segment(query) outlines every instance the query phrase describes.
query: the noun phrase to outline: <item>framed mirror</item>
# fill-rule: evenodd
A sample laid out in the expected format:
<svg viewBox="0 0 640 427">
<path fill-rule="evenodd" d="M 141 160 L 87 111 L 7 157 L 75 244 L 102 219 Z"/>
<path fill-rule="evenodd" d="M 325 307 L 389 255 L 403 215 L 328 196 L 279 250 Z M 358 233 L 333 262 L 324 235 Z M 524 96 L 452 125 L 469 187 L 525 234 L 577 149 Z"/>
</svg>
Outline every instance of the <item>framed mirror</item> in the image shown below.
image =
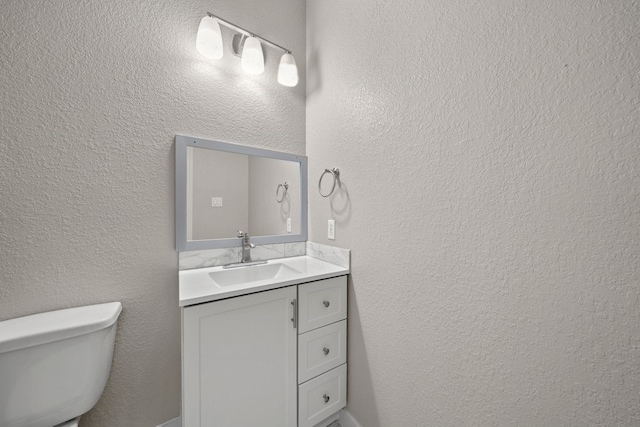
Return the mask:
<svg viewBox="0 0 640 427">
<path fill-rule="evenodd" d="M 176 135 L 176 245 L 178 251 L 183 251 L 235 247 L 241 245 L 241 239 L 236 237 L 238 229 L 249 233 L 251 242 L 257 244 L 268 244 L 307 241 L 307 157 L 303 156 L 186 136 Z"/>
</svg>

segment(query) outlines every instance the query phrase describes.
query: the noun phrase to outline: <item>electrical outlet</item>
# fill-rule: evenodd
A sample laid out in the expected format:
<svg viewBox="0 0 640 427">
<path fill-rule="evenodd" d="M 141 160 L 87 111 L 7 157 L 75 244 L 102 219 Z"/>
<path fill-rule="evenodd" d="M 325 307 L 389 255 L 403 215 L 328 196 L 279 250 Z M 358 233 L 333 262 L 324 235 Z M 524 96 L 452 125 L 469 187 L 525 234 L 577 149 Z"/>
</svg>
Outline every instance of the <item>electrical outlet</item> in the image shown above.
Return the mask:
<svg viewBox="0 0 640 427">
<path fill-rule="evenodd" d="M 335 220 L 328 220 L 328 236 L 327 234 L 328 239 L 333 240 L 335 240 Z"/>
<path fill-rule="evenodd" d="M 291 233 L 292 229 L 292 223 L 291 218 L 287 218 L 286 226 L 287 232 Z"/>
<path fill-rule="evenodd" d="M 212 197 L 212 207 L 222 207 L 223 205 L 223 201 L 222 197 Z"/>
</svg>

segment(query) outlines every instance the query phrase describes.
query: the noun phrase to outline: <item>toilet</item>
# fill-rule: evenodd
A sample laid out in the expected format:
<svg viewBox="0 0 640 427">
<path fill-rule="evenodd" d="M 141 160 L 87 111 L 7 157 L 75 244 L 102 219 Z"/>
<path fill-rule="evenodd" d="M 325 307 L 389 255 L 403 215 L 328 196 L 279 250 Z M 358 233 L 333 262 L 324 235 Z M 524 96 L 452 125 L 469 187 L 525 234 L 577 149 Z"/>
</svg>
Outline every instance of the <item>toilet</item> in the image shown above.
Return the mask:
<svg viewBox="0 0 640 427">
<path fill-rule="evenodd" d="M 95 405 L 103 392 L 110 373 L 116 333 L 116 323 L 123 306 L 119 301 L 42 313 L 8 320 L 0 322 L 0 427 L 77 427 L 80 417 Z"/>
</svg>

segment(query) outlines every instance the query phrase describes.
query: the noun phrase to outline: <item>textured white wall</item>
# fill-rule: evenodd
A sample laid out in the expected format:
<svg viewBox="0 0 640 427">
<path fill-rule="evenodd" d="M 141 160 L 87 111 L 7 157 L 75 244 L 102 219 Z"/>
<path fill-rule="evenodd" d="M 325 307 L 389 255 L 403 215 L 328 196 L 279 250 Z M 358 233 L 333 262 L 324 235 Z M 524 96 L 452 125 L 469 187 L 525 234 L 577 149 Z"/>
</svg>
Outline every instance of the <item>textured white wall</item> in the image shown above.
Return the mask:
<svg viewBox="0 0 640 427">
<path fill-rule="evenodd" d="M 461 1 L 307 0 L 307 154 L 310 160 L 310 240 L 326 244 L 326 219 L 336 217 L 337 246 L 353 249 L 349 322 L 349 409 L 363 426 L 640 426 L 640 150 L 639 139 L 640 1 Z M 344 186 L 331 201 L 320 198 L 315 187 L 322 169 L 339 166 Z"/>
<path fill-rule="evenodd" d="M 305 8 L 303 0 L 275 0 L 265 3 L 246 0 L 194 1 L 92 1 L 60 0 L 55 2 L 4 0 L 0 20 L 0 232 L 0 319 L 84 304 L 118 300 L 123 302 L 112 374 L 100 403 L 82 420 L 82 426 L 155 426 L 180 414 L 180 318 L 178 306 L 177 255 L 174 249 L 174 134 L 184 134 L 304 154 L 304 82 L 294 89 L 279 86 L 275 78 L 279 54 L 267 49 L 267 71 L 262 76 L 249 76 L 239 71 L 239 59 L 231 55 L 213 64 L 201 60 L 194 48 L 198 22 L 207 9 L 293 50 L 304 76 Z"/>
</svg>

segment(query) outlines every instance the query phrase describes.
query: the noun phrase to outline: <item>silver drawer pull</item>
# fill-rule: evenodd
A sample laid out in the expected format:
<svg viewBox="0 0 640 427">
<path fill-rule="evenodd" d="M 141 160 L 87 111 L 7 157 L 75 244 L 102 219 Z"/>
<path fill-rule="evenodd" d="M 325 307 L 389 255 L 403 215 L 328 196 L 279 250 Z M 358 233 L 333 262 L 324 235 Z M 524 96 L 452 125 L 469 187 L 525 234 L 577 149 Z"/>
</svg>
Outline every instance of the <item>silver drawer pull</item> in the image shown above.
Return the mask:
<svg viewBox="0 0 640 427">
<path fill-rule="evenodd" d="M 331 397 L 326 394 L 324 394 L 323 397 L 325 403 L 328 403 L 330 399 L 330 398 Z"/>
<path fill-rule="evenodd" d="M 323 300 L 323 304 L 325 307 L 329 307 L 330 306 L 330 302 L 326 300 L 324 302 Z"/>
<path fill-rule="evenodd" d="M 330 352 L 330 350 L 328 348 L 324 347 L 323 350 L 325 356 L 329 354 Z"/>
</svg>

